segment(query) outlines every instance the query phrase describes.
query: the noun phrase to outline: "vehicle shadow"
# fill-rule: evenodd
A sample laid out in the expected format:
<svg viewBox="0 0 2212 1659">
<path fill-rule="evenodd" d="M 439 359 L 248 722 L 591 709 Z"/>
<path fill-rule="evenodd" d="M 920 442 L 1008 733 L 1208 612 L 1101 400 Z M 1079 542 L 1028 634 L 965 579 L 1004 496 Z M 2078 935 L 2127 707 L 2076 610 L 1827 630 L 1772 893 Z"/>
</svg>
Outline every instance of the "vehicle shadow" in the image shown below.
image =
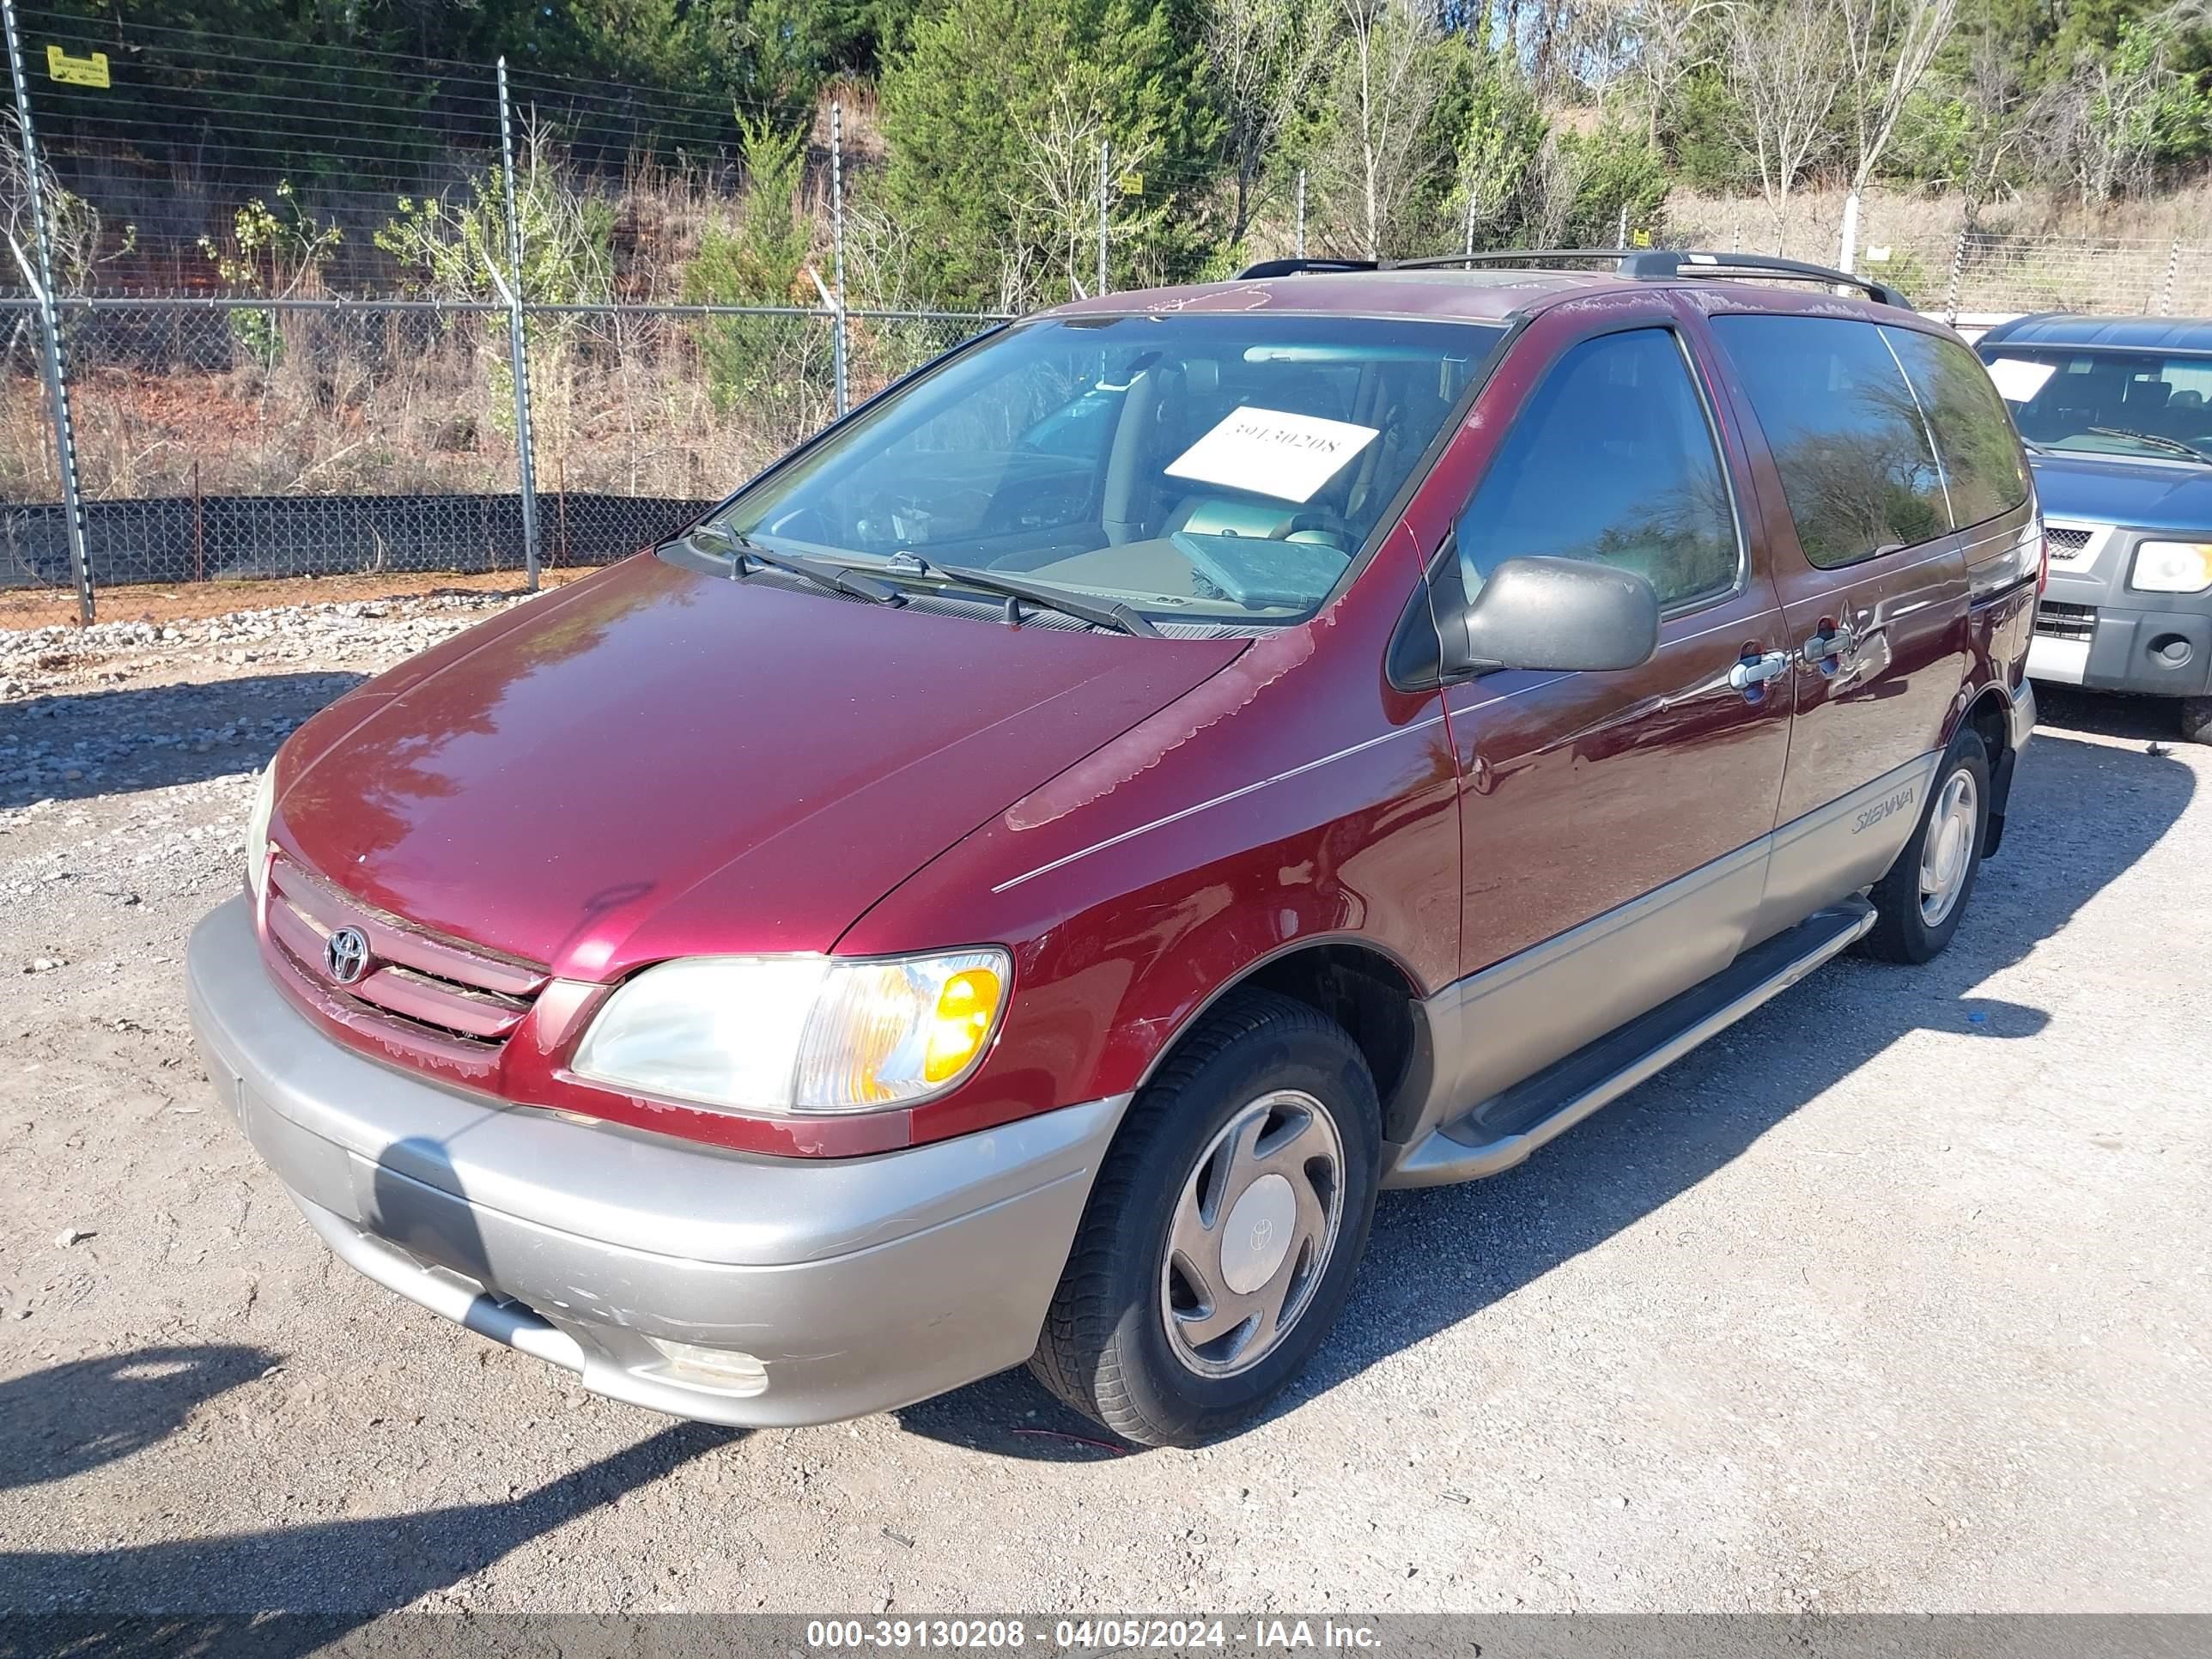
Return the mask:
<svg viewBox="0 0 2212 1659">
<path fill-rule="evenodd" d="M 2172 744 L 2179 744 L 2179 702 L 2174 699 L 2091 691 L 2059 684 L 2039 684 L 2037 691 L 2041 719 L 2045 725 L 2106 737 Z"/>
<path fill-rule="evenodd" d="M 0 1611 L 9 1614 L 0 1644 L 43 1624 L 53 1650 L 117 1654 L 243 1653 L 277 1659 L 315 1652 L 351 1630 L 479 1573 L 518 1547 L 744 1437 L 744 1430 L 679 1423 L 512 1498 L 419 1511 L 91 1550 L 0 1550 Z M 146 1445 L 183 1422 L 197 1406 L 264 1370 L 270 1357 L 256 1349 L 149 1350 L 110 1360 L 59 1365 L 10 1383 L 0 1395 L 10 1468 L 34 1480 L 58 1480 Z M 395 1145 L 378 1167 L 372 1197 L 381 1225 L 424 1255 L 465 1271 L 485 1272 L 485 1248 L 466 1204 L 440 1201 L 435 1190 L 461 1191 L 443 1146 L 418 1137 Z M 55 1437 L 39 1427 L 73 1418 L 94 1431 L 87 1446 L 53 1452 Z M 305 1618 L 262 1621 L 254 1615 L 285 1609 L 311 1609 Z"/>
<path fill-rule="evenodd" d="M 2003 1041 L 2035 1036 L 2049 1023 L 2049 1012 L 1978 994 L 1975 988 L 2023 958 L 2159 841 L 2191 801 L 2195 776 L 2175 759 L 2043 731 L 2022 762 L 2002 852 L 1984 868 L 1969 915 L 1948 951 L 1915 969 L 1846 958 L 1746 1018 L 1730 1042 L 1706 1044 L 1504 1175 L 1464 1186 L 1382 1194 L 1365 1261 L 1344 1318 L 1310 1368 L 1270 1414 L 1285 1413 L 1406 1347 L 1459 1323 L 1631 1226 L 1729 1164 L 1784 1119 L 1916 1030 L 1972 1032 Z M 1127 1451 L 1018 1370 L 901 1412 L 902 1424 L 918 1433 L 1012 1456 L 1088 1461 Z M 1806 999 L 1831 975 L 1857 982 L 1850 1020 L 1823 1024 L 1818 1042 L 1802 1041 Z M 1449 1263 L 1449 1271 L 1407 1271 L 1420 1263 Z"/>
<path fill-rule="evenodd" d="M 48 799 L 68 802 L 190 783 L 260 769 L 293 728 L 368 678 L 358 672 L 316 671 L 40 696 L 0 704 L 0 807 Z M 15 775 L 27 769 L 37 773 L 32 780 Z"/>
<path fill-rule="evenodd" d="M 0 1383 L 0 1491 L 67 1479 L 151 1445 L 173 1431 L 200 1405 L 258 1376 L 277 1360 L 274 1353 L 249 1345 L 151 1346 L 125 1353 L 71 1362 Z"/>
</svg>

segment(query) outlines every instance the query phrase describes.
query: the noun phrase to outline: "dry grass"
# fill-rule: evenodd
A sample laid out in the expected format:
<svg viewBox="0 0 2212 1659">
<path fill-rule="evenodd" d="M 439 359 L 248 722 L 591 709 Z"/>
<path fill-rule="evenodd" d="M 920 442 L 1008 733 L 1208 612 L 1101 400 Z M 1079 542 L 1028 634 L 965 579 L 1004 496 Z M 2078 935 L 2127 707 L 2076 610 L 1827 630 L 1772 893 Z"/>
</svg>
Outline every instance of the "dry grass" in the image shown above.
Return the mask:
<svg viewBox="0 0 2212 1659">
<path fill-rule="evenodd" d="M 144 308 L 102 313 L 72 342 L 72 405 L 81 488 L 88 500 L 198 495 L 506 493 L 515 487 L 514 414 L 503 318 L 374 310 L 282 314 L 273 349 L 255 330 L 263 313 L 183 313 L 149 303 Z M 703 349 L 714 331 L 745 327 L 727 319 L 614 312 L 532 319 L 530 358 L 532 418 L 541 489 L 697 499 L 717 495 L 826 423 L 836 409 L 832 331 L 826 319 L 793 319 L 768 329 L 764 361 L 749 367 L 744 386 L 716 386 Z M 19 362 L 0 384 L 0 494 L 30 501 L 57 499 L 52 442 L 34 363 Z M 856 400 L 962 331 L 853 324 L 851 391 Z"/>
</svg>

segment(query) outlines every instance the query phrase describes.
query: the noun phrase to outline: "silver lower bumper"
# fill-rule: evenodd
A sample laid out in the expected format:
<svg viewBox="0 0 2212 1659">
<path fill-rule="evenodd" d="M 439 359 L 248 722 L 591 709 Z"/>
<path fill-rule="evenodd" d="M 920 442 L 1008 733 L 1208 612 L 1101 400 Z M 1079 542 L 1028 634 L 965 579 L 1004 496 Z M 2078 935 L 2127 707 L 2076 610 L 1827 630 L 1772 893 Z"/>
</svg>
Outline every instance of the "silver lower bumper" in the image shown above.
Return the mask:
<svg viewBox="0 0 2212 1659">
<path fill-rule="evenodd" d="M 1031 1352 L 1091 1188 L 1127 1097 L 1085 1103 L 951 1140 L 872 1158 L 836 1160 L 767 1159 L 504 1106 L 369 1060 L 326 1037 L 285 1000 L 264 969 L 243 896 L 212 912 L 194 932 L 186 960 L 191 1016 L 214 1085 L 319 1235 L 343 1260 L 382 1285 L 467 1328 L 576 1371 L 594 1392 L 679 1416 L 742 1425 L 823 1422 L 908 1404 L 1024 1361 Z M 752 1357 L 758 1367 L 706 1376 L 655 1346 L 653 1339 Z"/>
<path fill-rule="evenodd" d="M 2024 678 L 2010 695 L 2009 728 L 2008 734 L 2011 750 L 2016 754 L 2024 747 L 2033 736 L 2039 715 L 2033 678 Z M 2033 674 L 2033 653 L 2031 646 L 2028 670 L 2030 675 Z"/>
</svg>

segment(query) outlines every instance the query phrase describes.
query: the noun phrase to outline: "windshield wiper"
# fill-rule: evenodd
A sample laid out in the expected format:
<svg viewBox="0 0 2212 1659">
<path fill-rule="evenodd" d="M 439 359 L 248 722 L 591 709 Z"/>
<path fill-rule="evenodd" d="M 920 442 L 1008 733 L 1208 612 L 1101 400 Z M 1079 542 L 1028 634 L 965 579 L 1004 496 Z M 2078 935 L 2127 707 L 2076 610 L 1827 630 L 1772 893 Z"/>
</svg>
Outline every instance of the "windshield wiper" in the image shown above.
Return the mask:
<svg viewBox="0 0 2212 1659">
<path fill-rule="evenodd" d="M 2160 434 L 2132 429 L 2098 425 L 2087 428 L 2088 432 L 2100 435 L 2108 435 L 2145 443 L 2168 452 L 2180 454 L 2200 463 L 2212 465 L 2212 454 L 2184 441 Z"/>
<path fill-rule="evenodd" d="M 810 580 L 822 586 L 882 604 L 904 605 L 907 598 L 891 585 L 843 568 L 768 549 L 750 538 L 721 525 L 702 525 L 690 532 L 691 540 L 722 544 L 731 549 L 733 577 L 743 578 L 748 561 Z"/>
<path fill-rule="evenodd" d="M 1046 585 L 969 568 L 926 563 L 925 570 L 960 585 L 1063 612 L 1066 615 L 1132 635 L 1159 637 L 1159 630 L 1127 604 L 1091 598 Z"/>
</svg>

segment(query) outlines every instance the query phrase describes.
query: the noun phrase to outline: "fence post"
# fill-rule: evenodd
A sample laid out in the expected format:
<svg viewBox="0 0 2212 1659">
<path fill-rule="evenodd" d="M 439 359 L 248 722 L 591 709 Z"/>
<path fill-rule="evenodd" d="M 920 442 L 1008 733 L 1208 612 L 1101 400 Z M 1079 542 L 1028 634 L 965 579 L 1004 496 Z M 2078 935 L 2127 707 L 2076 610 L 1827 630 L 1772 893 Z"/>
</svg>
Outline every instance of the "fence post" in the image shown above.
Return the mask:
<svg viewBox="0 0 2212 1659">
<path fill-rule="evenodd" d="M 1109 291 L 1109 185 L 1110 141 L 1102 137 L 1100 143 L 1097 208 L 1097 291 L 1101 296 Z"/>
<path fill-rule="evenodd" d="M 539 585 L 539 546 L 525 320 L 523 307 L 522 244 L 516 198 L 507 61 L 503 55 L 496 62 L 508 265 L 512 282 L 502 284 L 507 303 L 518 455 L 518 477 L 527 589 L 536 592 Z"/>
<path fill-rule="evenodd" d="M 2181 246 L 2179 237 L 2172 240 L 2157 307 L 2159 315 L 2172 315 Z"/>
<path fill-rule="evenodd" d="M 52 246 L 14 0 L 0 0 L 36 247 L 36 275 L 11 237 L 11 248 L 38 305 L 43 338 L 42 368 L 56 443 L 57 466 L 81 626 L 90 626 L 95 616 L 85 526 L 77 480 L 59 314 L 55 302 Z"/>
<path fill-rule="evenodd" d="M 848 349 L 842 198 L 842 100 L 833 100 L 830 108 L 830 136 L 832 240 L 835 310 L 833 350 L 836 411 L 841 419 L 848 410 Z"/>
<path fill-rule="evenodd" d="M 1966 227 L 1962 223 L 1956 234 L 1947 285 L 1945 306 L 1945 320 L 1948 325 L 1955 327 L 1958 316 L 1963 265 L 1968 233 Z"/>
<path fill-rule="evenodd" d="M 1847 192 L 1844 204 L 1839 237 L 1838 268 L 1848 274 L 1855 274 L 1861 207 L 1860 193 L 1854 188 Z"/>
<path fill-rule="evenodd" d="M 1301 167 L 1297 174 L 1297 196 L 1296 224 L 1294 251 L 1295 256 L 1302 259 L 1306 255 L 1306 223 L 1307 172 Z"/>
</svg>

